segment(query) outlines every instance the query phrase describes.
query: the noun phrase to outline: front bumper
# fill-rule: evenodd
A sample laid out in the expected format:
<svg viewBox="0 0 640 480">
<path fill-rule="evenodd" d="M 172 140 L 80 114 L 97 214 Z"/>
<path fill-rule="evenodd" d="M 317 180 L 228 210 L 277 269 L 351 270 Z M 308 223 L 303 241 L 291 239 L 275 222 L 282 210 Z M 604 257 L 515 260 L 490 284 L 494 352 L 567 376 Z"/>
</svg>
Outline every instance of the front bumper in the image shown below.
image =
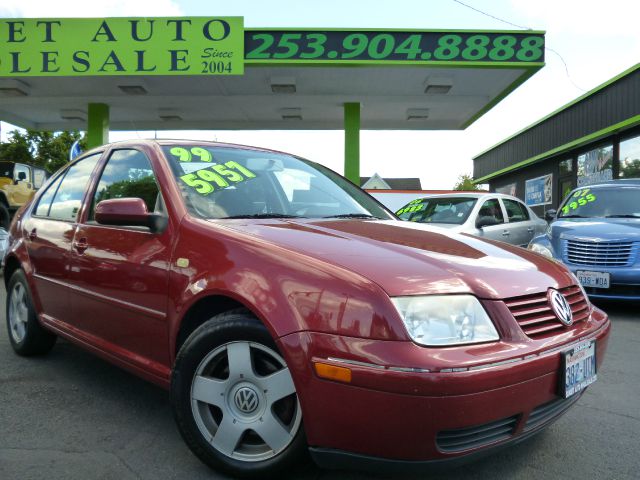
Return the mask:
<svg viewBox="0 0 640 480">
<path fill-rule="evenodd" d="M 294 378 L 302 406 L 308 443 L 315 459 L 324 466 L 343 468 L 353 463 L 390 464 L 406 463 L 411 468 L 471 458 L 494 448 L 523 440 L 543 428 L 565 411 L 574 402 L 566 401 L 559 403 L 560 353 L 580 341 L 596 338 L 596 357 L 599 368 L 606 350 L 611 326 L 604 313 L 596 309 L 593 314 L 599 324 L 590 333 L 559 347 L 547 348 L 516 361 L 500 361 L 501 353 L 508 351 L 495 345 L 485 345 L 473 351 L 479 354 L 484 350 L 483 360 L 494 359 L 493 366 L 462 371 L 450 368 L 424 373 L 377 368 L 351 363 L 352 383 L 346 384 L 319 379 L 313 372 L 309 361 L 362 356 L 379 365 L 413 366 L 402 361 L 403 351 L 419 349 L 437 359 L 438 353 L 448 349 L 425 349 L 408 342 L 396 342 L 340 337 L 322 333 L 301 332 L 281 338 L 280 343 Z M 456 435 L 464 436 L 462 443 L 450 439 Z"/>
</svg>

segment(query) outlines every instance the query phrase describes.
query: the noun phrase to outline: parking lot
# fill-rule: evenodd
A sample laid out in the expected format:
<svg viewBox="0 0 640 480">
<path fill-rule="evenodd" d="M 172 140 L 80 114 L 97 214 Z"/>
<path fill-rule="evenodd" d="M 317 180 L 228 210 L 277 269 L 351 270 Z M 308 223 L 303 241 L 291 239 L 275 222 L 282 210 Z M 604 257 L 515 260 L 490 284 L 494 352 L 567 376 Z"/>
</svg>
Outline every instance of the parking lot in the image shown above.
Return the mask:
<svg viewBox="0 0 640 480">
<path fill-rule="evenodd" d="M 9 346 L 4 319 L 5 294 L 3 288 L 0 298 L 3 313 L 0 334 L 0 475 L 3 480 L 53 479 L 213 479 L 226 478 L 208 469 L 190 453 L 174 425 L 167 393 L 63 341 L 59 342 L 49 356 L 41 358 L 22 358 L 15 355 Z M 553 478 L 578 479 L 637 479 L 640 471 L 640 456 L 637 451 L 640 444 L 640 372 L 637 367 L 640 353 L 640 317 L 637 306 L 604 306 L 613 320 L 614 327 L 607 358 L 598 380 L 586 393 L 575 407 L 543 433 L 524 443 L 457 470 L 435 475 L 425 474 L 414 478 L 449 478 L 470 479 L 499 477 L 513 479 Z M 309 479 L 366 479 L 368 475 L 345 472 L 319 471 L 309 461 L 290 474 L 290 478 Z"/>
</svg>

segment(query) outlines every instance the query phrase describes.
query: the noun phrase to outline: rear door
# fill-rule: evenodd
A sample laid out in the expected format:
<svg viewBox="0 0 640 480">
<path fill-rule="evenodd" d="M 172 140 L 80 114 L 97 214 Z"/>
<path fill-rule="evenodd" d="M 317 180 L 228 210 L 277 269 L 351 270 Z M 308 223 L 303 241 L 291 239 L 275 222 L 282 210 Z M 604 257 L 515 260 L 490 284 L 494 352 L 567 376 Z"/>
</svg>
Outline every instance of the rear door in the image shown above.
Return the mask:
<svg viewBox="0 0 640 480">
<path fill-rule="evenodd" d="M 77 224 L 77 217 L 92 173 L 102 154 L 98 153 L 81 159 L 72 165 L 47 187 L 32 210 L 31 215 L 25 218 L 23 225 L 25 236 L 25 242 L 33 271 L 33 276 L 36 288 L 34 294 L 38 297 L 43 313 L 48 317 L 66 322 L 70 321 L 68 298 L 69 256 Z"/>
<path fill-rule="evenodd" d="M 510 243 L 522 246 L 526 246 L 536 233 L 536 226 L 535 222 L 531 220 L 528 210 L 525 205 L 518 201 L 506 198 L 500 198 L 503 204 L 507 215 L 510 232 Z"/>
<path fill-rule="evenodd" d="M 161 374 L 161 364 L 167 365 L 168 344 L 166 315 L 171 248 L 175 230 L 171 223 L 163 232 L 153 233 L 147 227 L 99 225 L 94 218 L 95 205 L 101 201 L 112 198 L 141 198 L 146 203 L 148 211 L 164 214 L 164 203 L 157 184 L 151 161 L 144 152 L 130 148 L 112 150 L 90 200 L 88 198 L 82 221 L 75 232 L 74 247 L 70 255 L 72 289 L 70 301 L 76 328 L 82 331 L 88 341 L 102 349 L 112 352 L 131 363 L 143 365 L 145 369 Z"/>
</svg>

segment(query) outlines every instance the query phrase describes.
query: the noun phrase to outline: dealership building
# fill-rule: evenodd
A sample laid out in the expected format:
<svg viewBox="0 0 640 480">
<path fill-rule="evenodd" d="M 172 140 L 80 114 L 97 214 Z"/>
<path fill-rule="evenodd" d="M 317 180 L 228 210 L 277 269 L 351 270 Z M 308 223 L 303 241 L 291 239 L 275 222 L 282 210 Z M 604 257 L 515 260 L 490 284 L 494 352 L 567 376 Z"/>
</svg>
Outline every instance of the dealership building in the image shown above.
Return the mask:
<svg viewBox="0 0 640 480">
<path fill-rule="evenodd" d="M 549 209 L 556 208 L 571 189 L 613 179 L 640 178 L 640 64 L 637 64 L 601 85 L 474 157 L 474 179 L 476 183 L 488 183 L 491 191 L 512 194 L 522 199 L 540 215 Z"/>
</svg>

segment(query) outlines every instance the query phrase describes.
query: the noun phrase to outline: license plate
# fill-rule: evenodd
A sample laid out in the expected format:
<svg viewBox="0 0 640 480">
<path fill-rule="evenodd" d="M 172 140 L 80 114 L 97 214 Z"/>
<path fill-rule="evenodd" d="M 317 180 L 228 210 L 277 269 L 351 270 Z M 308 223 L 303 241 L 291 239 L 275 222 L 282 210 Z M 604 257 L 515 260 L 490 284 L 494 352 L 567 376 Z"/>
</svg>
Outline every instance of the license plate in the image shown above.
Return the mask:
<svg viewBox="0 0 640 480">
<path fill-rule="evenodd" d="M 576 273 L 579 281 L 582 285 L 586 287 L 603 288 L 610 288 L 610 274 L 606 272 L 582 271 L 577 271 Z"/>
<path fill-rule="evenodd" d="M 565 399 L 579 392 L 597 380 L 595 347 L 596 343 L 595 340 L 585 342 L 581 343 L 562 353 L 563 365 L 563 372 L 562 391 Z"/>
</svg>

